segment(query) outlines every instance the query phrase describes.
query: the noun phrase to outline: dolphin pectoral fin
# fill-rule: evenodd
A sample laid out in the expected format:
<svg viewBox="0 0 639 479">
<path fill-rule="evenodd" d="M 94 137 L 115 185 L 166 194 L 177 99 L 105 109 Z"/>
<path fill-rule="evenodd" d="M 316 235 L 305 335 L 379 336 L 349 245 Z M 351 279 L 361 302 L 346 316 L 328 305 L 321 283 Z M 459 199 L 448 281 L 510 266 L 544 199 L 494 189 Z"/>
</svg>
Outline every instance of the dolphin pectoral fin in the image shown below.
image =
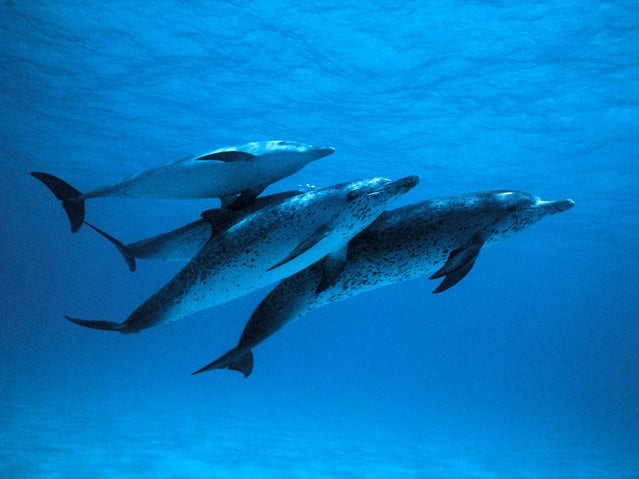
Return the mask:
<svg viewBox="0 0 639 479">
<path fill-rule="evenodd" d="M 127 246 L 112 236 L 95 226 L 85 221 L 84 223 L 113 244 L 118 250 L 121 253 L 131 272 L 136 272 L 136 261 L 134 256 Z"/>
<path fill-rule="evenodd" d="M 439 293 L 444 291 L 455 285 L 465 277 L 474 265 L 483 244 L 483 242 L 476 242 L 457 249 L 451 252 L 445 265 L 432 275 L 428 279 L 437 279 L 445 276 L 444 280 L 432 293 Z"/>
<path fill-rule="evenodd" d="M 257 197 L 263 192 L 265 188 L 256 188 L 254 189 L 250 189 L 243 192 L 232 202 L 225 207 L 232 210 L 241 210 L 249 206 L 254 203 Z"/>
<path fill-rule="evenodd" d="M 346 259 L 348 250 L 348 246 L 344 246 L 344 247 L 335 252 L 328 255 L 321 261 L 322 276 L 319 284 L 316 290 L 317 295 L 335 284 L 346 264 Z"/>
<path fill-rule="evenodd" d="M 311 236 L 295 247 L 291 253 L 285 258 L 266 270 L 270 271 L 287 263 L 293 260 L 312 248 L 328 235 L 329 230 L 324 224 L 314 232 Z"/>
<path fill-rule="evenodd" d="M 440 293 L 450 288 L 455 285 L 463 279 L 468 273 L 472 268 L 474 264 L 474 260 L 471 262 L 467 263 L 458 269 L 447 274 L 444 279 L 440 284 L 432 293 Z"/>
<path fill-rule="evenodd" d="M 246 215 L 240 212 L 220 208 L 207 210 L 201 213 L 201 216 L 211 224 L 212 228 L 211 238 L 220 233 L 220 232 L 229 228 L 234 224 L 244 218 Z"/>
<path fill-rule="evenodd" d="M 239 161 L 249 161 L 255 158 L 255 155 L 248 153 L 240 151 L 223 151 L 209 154 L 196 158 L 196 161 L 209 161 L 213 160 L 228 163 Z"/>
<path fill-rule="evenodd" d="M 67 316 L 65 316 L 66 319 L 78 325 L 90 328 L 103 330 L 118 331 L 125 332 L 126 327 L 126 323 L 119 323 L 107 321 L 93 320 L 86 320 L 74 318 Z"/>
<path fill-rule="evenodd" d="M 84 220 L 85 210 L 84 199 L 77 199 L 82 196 L 82 193 L 64 181 L 50 174 L 42 172 L 31 172 L 31 175 L 45 184 L 61 203 L 69 219 L 71 226 L 71 232 L 76 233 L 82 225 Z"/>
<path fill-rule="evenodd" d="M 227 369 L 241 372 L 245 378 L 251 374 L 254 364 L 254 358 L 251 349 L 245 349 L 235 348 L 208 365 L 192 373 L 194 375 L 215 369 Z"/>
</svg>

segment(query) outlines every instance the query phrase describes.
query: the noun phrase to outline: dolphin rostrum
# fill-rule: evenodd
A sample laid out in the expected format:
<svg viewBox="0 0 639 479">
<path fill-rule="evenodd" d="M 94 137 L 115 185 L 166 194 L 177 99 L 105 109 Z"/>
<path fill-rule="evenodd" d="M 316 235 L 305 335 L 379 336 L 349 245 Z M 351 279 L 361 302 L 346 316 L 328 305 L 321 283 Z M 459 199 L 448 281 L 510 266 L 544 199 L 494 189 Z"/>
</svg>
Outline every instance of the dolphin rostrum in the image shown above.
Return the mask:
<svg viewBox="0 0 639 479">
<path fill-rule="evenodd" d="M 115 184 L 104 186 L 87 193 L 82 193 L 64 181 L 47 173 L 32 171 L 31 175 L 43 182 L 61 202 L 70 220 L 72 232 L 76 232 L 83 224 L 85 211 L 85 200 L 100 197 L 123 197 L 157 199 L 194 199 L 220 197 L 224 206 L 233 203 L 238 206 L 250 203 L 269 185 L 298 171 L 311 161 L 330 155 L 335 151 L 333 147 L 315 147 L 306 144 L 287 141 L 263 141 L 219 149 L 212 152 L 139 172 Z"/>
<path fill-rule="evenodd" d="M 490 191 L 430 200 L 386 212 L 349 242 L 345 263 L 340 273 L 328 288 L 317 291 L 323 280 L 324 259 L 284 280 L 264 299 L 251 316 L 236 347 L 218 359 L 192 374 L 215 369 L 228 369 L 240 371 L 247 377 L 253 369 L 252 348 L 287 324 L 328 303 L 339 301 L 379 287 L 424 276 L 443 280 L 433 292 L 439 293 L 453 286 L 463 279 L 473 266 L 482 247 L 509 237 L 547 216 L 567 210 L 574 206 L 573 200 L 544 201 L 531 194 L 513 191 Z"/>
<path fill-rule="evenodd" d="M 237 298 L 296 273 L 326 256 L 322 274 L 322 286 L 328 288 L 339 274 L 348 241 L 377 218 L 388 204 L 411 189 L 418 183 L 419 177 L 411 176 L 394 182 L 384 178 L 367 179 L 314 190 L 298 195 L 249 215 L 209 241 L 177 275 L 141 305 L 122 323 L 103 321 L 90 321 L 66 317 L 73 322 L 86 327 L 130 333 L 179 319 L 205 309 Z M 238 213 L 228 210 L 211 210 L 202 214 L 207 219 L 218 222 Z"/>
</svg>

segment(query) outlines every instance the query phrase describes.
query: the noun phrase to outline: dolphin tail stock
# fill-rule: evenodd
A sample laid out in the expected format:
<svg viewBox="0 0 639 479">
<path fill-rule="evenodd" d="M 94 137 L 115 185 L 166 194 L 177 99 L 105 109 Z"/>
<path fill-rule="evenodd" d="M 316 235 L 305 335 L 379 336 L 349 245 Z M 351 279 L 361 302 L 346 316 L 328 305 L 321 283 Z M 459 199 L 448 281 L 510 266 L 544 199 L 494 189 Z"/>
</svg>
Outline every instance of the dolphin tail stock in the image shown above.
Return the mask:
<svg viewBox="0 0 639 479">
<path fill-rule="evenodd" d="M 194 375 L 215 369 L 227 369 L 241 372 L 246 379 L 251 374 L 254 364 L 254 358 L 251 349 L 247 349 L 236 347 L 208 365 L 192 373 Z"/>
<path fill-rule="evenodd" d="M 84 220 L 85 210 L 85 205 L 82 193 L 64 181 L 54 176 L 47 173 L 33 171 L 31 175 L 45 184 L 61 203 L 69 219 L 72 233 L 77 232 L 82 225 Z"/>
<path fill-rule="evenodd" d="M 125 333 L 129 332 L 125 323 L 119 323 L 107 321 L 99 320 L 86 320 L 75 318 L 70 317 L 65 315 L 65 318 L 69 321 L 78 325 L 94 329 L 114 331 L 117 331 Z"/>
<path fill-rule="evenodd" d="M 128 266 L 131 272 L 136 272 L 136 261 L 134 256 L 130 249 L 123 243 L 99 228 L 86 221 L 84 223 L 113 244 L 118 250 L 122 255 Z"/>
</svg>

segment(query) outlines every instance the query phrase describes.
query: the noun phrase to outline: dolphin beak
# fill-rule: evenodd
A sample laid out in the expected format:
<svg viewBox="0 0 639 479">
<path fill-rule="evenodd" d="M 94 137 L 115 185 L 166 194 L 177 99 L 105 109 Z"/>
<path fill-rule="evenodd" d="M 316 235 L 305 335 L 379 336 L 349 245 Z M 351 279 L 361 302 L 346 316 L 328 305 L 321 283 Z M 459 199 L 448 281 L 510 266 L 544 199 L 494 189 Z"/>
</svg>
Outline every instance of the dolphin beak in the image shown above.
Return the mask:
<svg viewBox="0 0 639 479">
<path fill-rule="evenodd" d="M 545 201 L 539 200 L 536 206 L 541 209 L 547 214 L 554 214 L 562 212 L 571 209 L 576 203 L 571 199 L 563 199 L 565 200 L 551 201 Z"/>
<path fill-rule="evenodd" d="M 381 187 L 381 190 L 394 190 L 401 193 L 406 193 L 418 184 L 420 180 L 420 175 L 412 175 L 407 177 L 391 182 Z"/>
<path fill-rule="evenodd" d="M 336 151 L 334 147 L 322 147 L 314 149 L 314 153 L 315 159 L 323 158 L 332 154 Z"/>
<path fill-rule="evenodd" d="M 408 191 L 414 187 L 418 184 L 420 180 L 420 176 L 418 175 L 411 175 L 396 181 L 394 183 Z"/>
</svg>

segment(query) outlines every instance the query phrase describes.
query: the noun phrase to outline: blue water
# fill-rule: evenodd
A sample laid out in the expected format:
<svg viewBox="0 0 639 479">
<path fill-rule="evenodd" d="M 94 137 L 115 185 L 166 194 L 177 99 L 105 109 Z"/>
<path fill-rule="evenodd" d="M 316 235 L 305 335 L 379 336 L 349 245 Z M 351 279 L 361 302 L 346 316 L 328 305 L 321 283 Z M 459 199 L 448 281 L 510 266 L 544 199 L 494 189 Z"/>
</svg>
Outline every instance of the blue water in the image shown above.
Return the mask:
<svg viewBox="0 0 639 479">
<path fill-rule="evenodd" d="M 299 2 L 293 1 L 207 2 L 37 1 L 4 0 L 0 6 L 0 146 L 2 185 L 0 376 L 0 476 L 11 478 L 87 477 L 532 478 L 639 478 L 639 206 L 639 5 L 636 1 Z M 256 366 L 248 380 L 233 371 L 215 371 L 194 377 L 189 374 L 234 346 L 251 312 L 268 291 L 262 291 L 171 324 L 128 336 L 84 329 L 64 321 L 63 315 L 120 321 L 179 270 L 180 265 L 143 262 L 131 275 L 114 249 L 86 228 L 71 236 L 66 215 L 48 191 L 28 174 L 32 170 L 49 171 L 86 191 L 148 167 L 228 145 L 273 138 L 334 146 L 338 151 L 267 190 L 273 192 L 309 183 L 321 186 L 368 176 L 422 175 L 422 183 L 397 204 L 487 189 L 519 189 L 550 199 L 573 198 L 577 205 L 483 251 L 473 271 L 459 285 L 440 295 L 431 295 L 435 283 L 425 278 L 385 288 L 316 310 L 255 349 Z M 88 217 L 126 242 L 157 234 L 197 218 L 212 202 L 104 200 L 89 203 Z"/>
</svg>

